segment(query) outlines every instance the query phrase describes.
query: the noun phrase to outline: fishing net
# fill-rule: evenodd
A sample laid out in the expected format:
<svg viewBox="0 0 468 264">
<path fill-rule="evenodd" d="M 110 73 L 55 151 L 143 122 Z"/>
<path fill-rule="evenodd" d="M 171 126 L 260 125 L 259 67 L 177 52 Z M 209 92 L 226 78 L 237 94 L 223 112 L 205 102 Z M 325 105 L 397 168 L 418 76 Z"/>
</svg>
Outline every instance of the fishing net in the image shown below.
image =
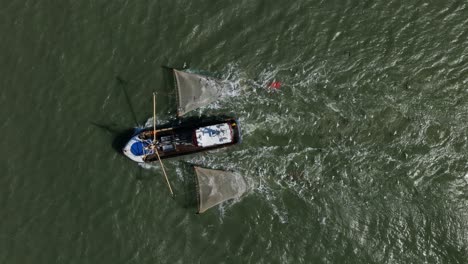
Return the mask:
<svg viewBox="0 0 468 264">
<path fill-rule="evenodd" d="M 203 213 L 208 209 L 227 200 L 241 197 L 243 193 L 245 193 L 247 189 L 247 185 L 243 177 L 237 173 L 218 170 L 207 169 L 199 167 L 194 167 L 197 176 L 198 184 L 197 188 L 198 196 L 198 212 Z"/>
<path fill-rule="evenodd" d="M 201 75 L 174 70 L 175 77 L 178 91 L 178 115 L 181 116 L 192 110 L 202 107 L 211 103 L 216 100 L 221 96 L 221 91 L 224 84 L 219 80 Z"/>
</svg>

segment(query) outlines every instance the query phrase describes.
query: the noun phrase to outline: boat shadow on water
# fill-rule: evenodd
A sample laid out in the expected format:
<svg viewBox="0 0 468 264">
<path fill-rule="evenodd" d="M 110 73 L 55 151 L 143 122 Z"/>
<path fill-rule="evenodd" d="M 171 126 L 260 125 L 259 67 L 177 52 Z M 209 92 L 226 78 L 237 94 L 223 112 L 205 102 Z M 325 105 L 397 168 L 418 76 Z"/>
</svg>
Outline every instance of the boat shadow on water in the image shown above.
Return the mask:
<svg viewBox="0 0 468 264">
<path fill-rule="evenodd" d="M 112 139 L 111 145 L 113 149 L 113 150 L 117 152 L 123 156 L 122 149 L 126 144 L 127 143 L 129 138 L 136 132 L 136 128 L 126 128 L 128 129 L 117 128 L 116 125 L 112 124 L 108 125 L 106 124 L 102 124 L 95 122 L 91 122 L 91 126 L 92 125 L 110 134 Z"/>
</svg>

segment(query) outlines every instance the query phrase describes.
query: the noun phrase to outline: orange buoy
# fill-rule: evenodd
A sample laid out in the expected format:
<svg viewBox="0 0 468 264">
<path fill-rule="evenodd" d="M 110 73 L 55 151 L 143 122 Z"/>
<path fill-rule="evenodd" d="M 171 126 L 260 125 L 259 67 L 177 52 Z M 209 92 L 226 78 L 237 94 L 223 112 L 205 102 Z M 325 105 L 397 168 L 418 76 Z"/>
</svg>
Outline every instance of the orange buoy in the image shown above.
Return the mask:
<svg viewBox="0 0 468 264">
<path fill-rule="evenodd" d="M 281 82 L 277 81 L 274 81 L 269 84 L 269 88 L 278 90 L 278 88 L 279 90 L 281 86 Z"/>
</svg>

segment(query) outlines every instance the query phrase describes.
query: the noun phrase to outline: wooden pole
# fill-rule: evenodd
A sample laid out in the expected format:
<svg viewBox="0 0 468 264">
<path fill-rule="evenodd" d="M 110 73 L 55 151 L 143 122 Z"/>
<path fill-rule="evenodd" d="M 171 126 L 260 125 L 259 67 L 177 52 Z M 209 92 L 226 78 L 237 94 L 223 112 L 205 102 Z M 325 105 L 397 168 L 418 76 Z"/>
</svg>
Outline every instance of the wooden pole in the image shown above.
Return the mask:
<svg viewBox="0 0 468 264">
<path fill-rule="evenodd" d="M 153 137 L 154 135 L 153 140 L 153 144 L 157 143 L 156 142 L 156 97 L 154 91 L 153 94 Z"/>
<path fill-rule="evenodd" d="M 162 169 L 163 171 L 163 173 L 165 177 L 165 179 L 169 189 L 172 196 L 173 197 L 174 197 L 174 193 L 173 192 L 169 181 L 166 173 L 165 168 L 163 164 L 161 159 L 160 158 L 157 148 L 155 148 L 155 153 L 156 153 Z"/>
<path fill-rule="evenodd" d="M 157 156 L 164 174 L 166 182 L 172 196 L 173 198 L 174 196 L 174 194 L 169 181 L 166 173 L 165 168 L 158 152 L 157 144 L 156 139 L 156 97 L 154 91 L 153 93 L 153 136 L 154 134 L 153 141 L 153 149 Z"/>
</svg>

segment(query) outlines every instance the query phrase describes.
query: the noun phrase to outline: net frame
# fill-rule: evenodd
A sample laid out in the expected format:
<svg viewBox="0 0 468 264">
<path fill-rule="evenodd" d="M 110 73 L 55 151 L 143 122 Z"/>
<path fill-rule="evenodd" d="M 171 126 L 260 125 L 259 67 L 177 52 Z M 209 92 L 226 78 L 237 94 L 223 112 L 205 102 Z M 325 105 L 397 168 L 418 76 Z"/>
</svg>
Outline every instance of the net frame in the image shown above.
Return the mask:
<svg viewBox="0 0 468 264">
<path fill-rule="evenodd" d="M 179 70 L 173 69 L 173 73 L 175 81 L 175 85 L 177 92 L 177 116 L 180 117 L 186 114 L 191 111 L 209 104 L 215 101 L 221 97 L 222 83 L 221 81 L 215 78 L 202 75 L 194 73 L 187 72 Z M 184 79 L 188 79 L 188 77 L 197 79 L 200 81 L 202 80 L 208 83 L 213 82 L 220 86 L 215 88 L 203 85 L 200 85 L 201 89 L 199 90 L 192 90 L 188 89 L 184 91 L 183 90 L 181 82 Z M 183 93 L 188 91 L 192 92 L 193 99 L 192 102 L 186 98 L 181 97 Z M 202 102 L 202 100 L 194 100 L 197 94 L 199 98 L 204 97 L 206 102 Z M 182 106 L 183 101 L 188 101 L 186 105 Z M 191 104 L 195 105 L 191 107 L 187 107 Z"/>
<path fill-rule="evenodd" d="M 244 178 L 240 175 L 234 172 L 228 171 L 210 169 L 194 166 L 196 191 L 197 201 L 197 213 L 199 214 L 204 212 L 211 208 L 224 202 L 228 200 L 237 199 L 243 196 L 247 191 L 247 184 Z M 214 186 L 208 186 L 205 181 L 205 186 L 212 187 L 209 194 L 206 194 L 207 197 L 202 197 L 201 192 L 201 188 L 200 177 L 199 173 L 202 174 L 209 173 L 207 174 L 217 173 L 221 174 L 215 177 L 211 179 L 210 183 L 214 183 Z M 222 185 L 215 185 L 222 183 L 231 183 L 230 187 L 226 189 L 227 191 L 227 196 L 222 198 L 219 197 L 220 191 L 219 193 L 218 188 Z M 238 184 L 241 179 L 241 185 L 237 185 L 235 189 L 231 187 L 235 186 L 231 184 Z M 221 178 L 223 177 L 233 177 L 228 180 Z M 213 196 L 211 192 L 213 189 L 216 190 Z M 216 177 L 222 177 L 216 180 Z M 236 180 L 233 183 L 232 179 Z M 237 192 L 234 194 L 231 192 Z M 204 204 L 203 199 L 206 203 Z"/>
<path fill-rule="evenodd" d="M 177 116 L 180 117 L 182 116 L 181 112 L 180 103 L 180 97 L 179 93 L 177 80 L 175 71 L 177 71 L 176 69 L 172 69 L 173 73 L 173 77 L 174 87 L 176 91 L 176 99 L 177 111 Z"/>
</svg>

